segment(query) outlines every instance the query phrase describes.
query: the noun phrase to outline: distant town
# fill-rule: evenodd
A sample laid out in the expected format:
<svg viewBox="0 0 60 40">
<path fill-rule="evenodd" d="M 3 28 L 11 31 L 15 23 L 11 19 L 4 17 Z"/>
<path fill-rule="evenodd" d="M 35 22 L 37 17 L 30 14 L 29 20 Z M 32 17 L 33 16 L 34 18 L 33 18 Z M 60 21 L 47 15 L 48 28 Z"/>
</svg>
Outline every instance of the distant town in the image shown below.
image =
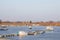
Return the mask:
<svg viewBox="0 0 60 40">
<path fill-rule="evenodd" d="M 12 26 L 60 26 L 60 21 L 56 22 L 52 21 L 44 22 L 42 21 L 38 22 L 26 21 L 18 21 L 14 22 L 8 21 L 4 21 L 0 20 L 0 27 L 1 25 Z"/>
</svg>

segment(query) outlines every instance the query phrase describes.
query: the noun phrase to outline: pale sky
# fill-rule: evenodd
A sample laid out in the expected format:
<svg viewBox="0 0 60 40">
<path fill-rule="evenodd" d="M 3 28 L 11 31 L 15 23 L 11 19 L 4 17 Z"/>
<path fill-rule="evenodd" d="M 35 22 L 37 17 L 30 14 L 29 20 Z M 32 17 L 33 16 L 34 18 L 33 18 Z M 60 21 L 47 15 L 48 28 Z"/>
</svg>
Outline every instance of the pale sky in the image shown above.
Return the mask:
<svg viewBox="0 0 60 40">
<path fill-rule="evenodd" d="M 29 20 L 36 21 L 51 21 L 49 20 L 56 21 L 60 21 L 60 0 L 0 0 L 0 19 L 7 21 L 7 20 L 12 21 L 31 21 Z"/>
</svg>

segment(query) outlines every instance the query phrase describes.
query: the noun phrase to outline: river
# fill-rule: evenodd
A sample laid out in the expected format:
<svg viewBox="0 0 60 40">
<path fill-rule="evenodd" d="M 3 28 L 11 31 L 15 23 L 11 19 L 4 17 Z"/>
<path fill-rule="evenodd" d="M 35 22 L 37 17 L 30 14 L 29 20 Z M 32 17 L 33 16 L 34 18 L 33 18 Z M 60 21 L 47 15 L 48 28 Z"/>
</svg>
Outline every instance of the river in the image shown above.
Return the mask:
<svg viewBox="0 0 60 40">
<path fill-rule="evenodd" d="M 43 34 L 33 35 L 28 35 L 24 37 L 20 38 L 22 37 L 16 36 L 12 37 L 0 38 L 0 40 L 60 40 L 60 27 L 56 26 L 52 28 L 54 28 L 54 31 L 52 32 L 47 32 Z M 19 31 L 26 31 L 26 32 L 38 30 L 45 30 L 47 28 L 44 26 L 32 26 L 32 29 L 30 29 L 26 26 L 11 26 L 7 27 L 9 29 L 6 31 L 1 31 L 0 29 L 0 34 L 3 34 L 1 35 L 6 34 L 19 33 Z"/>
</svg>

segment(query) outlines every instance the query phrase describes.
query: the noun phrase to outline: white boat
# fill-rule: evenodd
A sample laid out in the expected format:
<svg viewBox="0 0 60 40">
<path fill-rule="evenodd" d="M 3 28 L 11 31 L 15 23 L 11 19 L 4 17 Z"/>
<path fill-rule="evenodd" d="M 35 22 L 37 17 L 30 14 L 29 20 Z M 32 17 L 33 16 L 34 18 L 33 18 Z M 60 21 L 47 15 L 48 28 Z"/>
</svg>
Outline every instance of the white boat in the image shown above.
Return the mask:
<svg viewBox="0 0 60 40">
<path fill-rule="evenodd" d="M 32 29 L 32 26 L 29 26 L 29 29 Z"/>
<path fill-rule="evenodd" d="M 19 33 L 19 37 L 23 37 L 27 35 L 27 32 L 23 31 L 19 31 L 18 35 Z"/>
<path fill-rule="evenodd" d="M 53 29 L 53 27 L 52 26 L 48 26 L 47 25 L 46 30 L 48 30 L 52 31 Z"/>
<path fill-rule="evenodd" d="M 9 30 L 5 27 L 0 27 L 0 31 L 4 31 Z"/>
</svg>

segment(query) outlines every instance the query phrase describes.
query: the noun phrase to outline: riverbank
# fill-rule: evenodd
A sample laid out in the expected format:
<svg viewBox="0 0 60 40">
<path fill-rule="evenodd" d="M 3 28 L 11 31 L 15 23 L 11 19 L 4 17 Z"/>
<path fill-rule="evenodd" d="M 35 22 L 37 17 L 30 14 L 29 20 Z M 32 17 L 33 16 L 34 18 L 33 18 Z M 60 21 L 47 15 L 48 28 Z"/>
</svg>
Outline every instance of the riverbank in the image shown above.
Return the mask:
<svg viewBox="0 0 60 40">
<path fill-rule="evenodd" d="M 60 26 L 60 22 L 0 22 L 0 27 L 1 25 L 12 26 Z"/>
</svg>

